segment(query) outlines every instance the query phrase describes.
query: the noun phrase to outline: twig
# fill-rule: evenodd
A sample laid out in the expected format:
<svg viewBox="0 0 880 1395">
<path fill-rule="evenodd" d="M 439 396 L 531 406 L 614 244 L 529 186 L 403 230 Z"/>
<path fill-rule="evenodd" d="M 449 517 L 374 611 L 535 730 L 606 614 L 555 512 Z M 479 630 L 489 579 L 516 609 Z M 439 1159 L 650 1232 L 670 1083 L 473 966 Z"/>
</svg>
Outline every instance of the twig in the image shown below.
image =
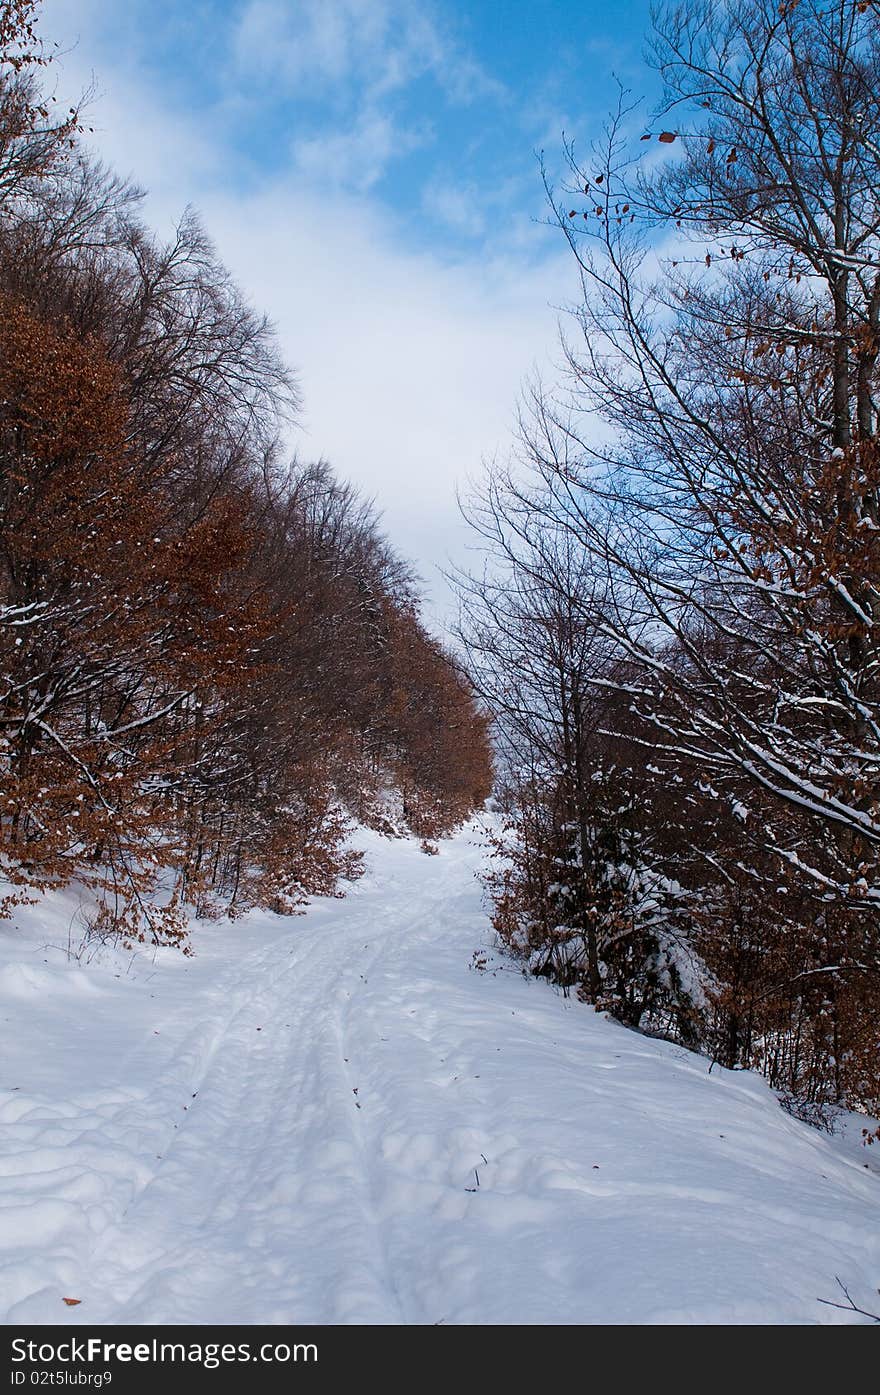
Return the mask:
<svg viewBox="0 0 880 1395">
<path fill-rule="evenodd" d="M 818 1298 L 817 1301 L 822 1304 L 846 1311 L 850 1311 L 866 1317 L 875 1322 L 880 1323 L 880 1314 L 874 1313 L 857 1306 L 846 1287 L 838 1276 L 835 1276 L 836 1281 L 847 1301 L 844 1303 Z"/>
</svg>

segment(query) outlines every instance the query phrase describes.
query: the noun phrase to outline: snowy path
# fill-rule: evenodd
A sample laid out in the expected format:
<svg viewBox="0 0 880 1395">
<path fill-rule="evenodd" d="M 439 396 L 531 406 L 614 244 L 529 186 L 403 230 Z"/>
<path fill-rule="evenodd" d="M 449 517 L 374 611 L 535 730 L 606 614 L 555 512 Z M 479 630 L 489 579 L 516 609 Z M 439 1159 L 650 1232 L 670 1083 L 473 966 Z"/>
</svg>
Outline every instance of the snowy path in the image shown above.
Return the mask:
<svg viewBox="0 0 880 1395">
<path fill-rule="evenodd" d="M 620 1029 L 492 958 L 489 974 L 469 967 L 472 952 L 489 941 L 472 872 L 480 855 L 464 835 L 427 858 L 412 844 L 370 840 L 371 872 L 345 902 L 323 902 L 293 921 L 266 916 L 196 930 L 197 956 L 80 968 L 36 940 L 0 933 L 0 1248 L 0 1314 L 9 1322 L 453 1323 L 847 1321 L 815 1299 L 834 1296 L 838 1273 L 868 1306 L 880 1283 L 879 1160 L 841 1147 L 786 1117 L 755 1077 L 708 1070 L 705 1059 Z"/>
</svg>

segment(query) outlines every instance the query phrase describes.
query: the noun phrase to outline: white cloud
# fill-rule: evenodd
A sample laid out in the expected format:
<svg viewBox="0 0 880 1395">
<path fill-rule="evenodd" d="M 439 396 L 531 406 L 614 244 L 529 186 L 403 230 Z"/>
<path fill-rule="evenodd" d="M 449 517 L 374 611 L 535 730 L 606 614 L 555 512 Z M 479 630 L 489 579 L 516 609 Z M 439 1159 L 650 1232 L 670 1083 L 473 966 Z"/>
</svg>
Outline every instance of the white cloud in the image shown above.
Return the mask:
<svg viewBox="0 0 880 1395">
<path fill-rule="evenodd" d="M 337 0 L 336 4 L 321 0 L 304 0 L 294 4 L 281 0 L 251 0 L 244 8 L 235 33 L 234 52 L 239 64 L 248 72 L 276 72 L 300 89 L 348 78 L 361 52 L 374 49 L 383 37 L 387 22 L 386 5 L 362 0 Z"/>
<path fill-rule="evenodd" d="M 243 180 L 239 161 L 225 141 L 223 125 L 176 109 L 136 55 L 101 50 L 101 14 L 113 0 L 89 0 L 94 20 L 66 65 L 65 84 L 76 84 L 94 68 L 105 96 L 93 110 L 97 146 L 113 163 L 151 187 L 147 215 L 164 230 L 188 202 L 200 209 L 220 252 L 253 302 L 274 317 L 287 358 L 300 376 L 305 406 L 302 429 L 291 443 L 305 459 L 323 456 L 376 501 L 394 544 L 414 561 L 441 611 L 446 593 L 437 571 L 450 553 L 462 556 L 466 536 L 455 505 L 455 485 L 478 473 L 482 458 L 505 450 L 511 438 L 520 383 L 535 365 L 556 352 L 556 313 L 551 307 L 575 292 L 572 270 L 558 246 L 526 216 L 502 220 L 495 244 L 452 263 L 402 226 L 368 189 L 399 135 L 379 111 L 355 124 L 344 140 L 338 132 L 295 148 L 293 163 L 255 188 L 253 168 Z M 437 193 L 436 212 L 462 227 L 475 195 L 448 182 Z M 325 67 L 353 60 L 343 42 L 338 54 L 327 32 L 312 47 Z M 328 166 L 334 164 L 344 188 L 328 188 Z"/>
<path fill-rule="evenodd" d="M 393 226 L 369 201 L 343 196 L 320 199 L 274 187 L 245 202 L 222 194 L 201 201 L 224 258 L 260 305 L 270 308 L 289 358 L 299 372 L 305 400 L 303 432 L 296 444 L 303 456 L 323 455 L 376 499 L 394 542 L 414 559 L 436 595 L 441 593 L 435 570 L 451 552 L 461 553 L 463 539 L 455 499 L 456 484 L 479 472 L 482 458 L 505 448 L 510 439 L 520 382 L 555 343 L 555 315 L 548 304 L 563 297 L 570 282 L 567 262 L 553 258 L 537 268 L 518 258 L 444 264 L 432 255 L 403 246 Z"/>
<path fill-rule="evenodd" d="M 184 189 L 198 190 L 222 173 L 226 157 L 216 132 L 190 113 L 180 113 L 161 93 L 138 57 L 133 11 L 112 9 L 114 20 L 121 20 L 128 43 L 122 46 L 116 34 L 112 54 L 104 50 L 101 39 L 109 0 L 80 0 L 75 17 L 60 0 L 46 0 L 41 32 L 60 44 L 61 55 L 49 71 L 60 101 L 65 105 L 87 92 L 89 99 L 83 115 L 87 138 L 107 163 L 151 192 L 153 208 L 178 208 L 189 201 Z"/>
<path fill-rule="evenodd" d="M 478 92 L 485 94 L 502 90 L 455 42 L 424 3 L 413 0 L 248 0 L 236 26 L 233 45 L 234 56 L 242 72 L 274 77 L 301 95 L 323 94 L 355 79 L 363 83 L 369 102 L 406 86 L 430 71 L 455 100 L 467 100 Z"/>
<path fill-rule="evenodd" d="M 310 183 L 348 188 L 358 193 L 367 191 L 382 177 L 391 161 L 416 150 L 430 138 L 428 128 L 399 127 L 390 116 L 376 110 L 368 110 L 361 113 L 349 129 L 333 130 L 293 142 L 292 153 L 295 169 Z"/>
<path fill-rule="evenodd" d="M 472 186 L 460 186 L 446 182 L 438 183 L 433 181 L 428 183 L 422 194 L 422 206 L 427 216 L 455 232 L 471 237 L 481 237 L 488 227 L 484 195 Z"/>
</svg>

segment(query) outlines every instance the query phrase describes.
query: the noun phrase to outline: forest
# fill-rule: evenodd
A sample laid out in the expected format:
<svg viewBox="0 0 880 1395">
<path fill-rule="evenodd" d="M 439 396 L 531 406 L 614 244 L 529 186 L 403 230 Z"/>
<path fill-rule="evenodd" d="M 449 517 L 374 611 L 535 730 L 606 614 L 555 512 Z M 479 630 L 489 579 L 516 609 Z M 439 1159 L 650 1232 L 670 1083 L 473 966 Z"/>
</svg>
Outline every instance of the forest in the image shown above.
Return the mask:
<svg viewBox="0 0 880 1395">
<path fill-rule="evenodd" d="M 94 890 L 94 927 L 139 940 L 186 944 L 187 914 L 238 913 L 253 906 L 292 911 L 313 893 L 333 894 L 358 873 L 359 856 L 345 845 L 352 819 L 429 840 L 457 826 L 488 795 L 492 776 L 487 724 L 461 666 L 421 623 L 418 580 L 383 536 L 375 510 L 323 462 L 290 461 L 283 441 L 300 407 L 295 379 L 281 359 L 270 321 L 247 302 L 218 258 L 196 214 L 187 211 L 169 242 L 156 238 L 140 215 L 141 191 L 89 155 L 84 142 L 85 108 L 58 111 L 46 73 L 56 54 L 37 32 L 38 0 L 4 0 L 0 7 L 0 734 L 2 877 L 0 911 L 71 881 Z"/>
<path fill-rule="evenodd" d="M 193 1390 L 237 1363 L 255 1390 L 288 1388 L 296 1363 L 364 1372 L 364 1349 L 389 1366 L 388 1327 L 418 1329 L 410 1354 L 459 1380 L 483 1328 L 489 1369 L 548 1377 L 542 1325 L 583 1364 L 582 1328 L 656 1327 L 880 1324 L 880 0 L 74 0 L 0 0 L 0 1325 L 10 1328 L 11 1382 L 153 1389 L 182 1371 Z"/>
<path fill-rule="evenodd" d="M 517 450 L 508 463 L 494 466 L 464 505 L 486 564 L 458 578 L 463 601 L 460 634 L 478 690 L 496 721 L 504 818 L 489 879 L 497 933 L 526 966 L 635 1027 L 675 1038 L 730 1068 L 755 1068 L 815 1122 L 830 1102 L 876 1111 L 880 1105 L 880 460 L 880 15 L 876 4 L 839 0 L 736 0 L 727 6 L 692 0 L 658 9 L 649 53 L 664 97 L 651 122 L 626 90 L 588 153 L 565 142 L 563 174 L 544 168 L 551 222 L 568 245 L 582 294 L 568 313 L 561 381 L 533 383 L 524 398 Z"/>
<path fill-rule="evenodd" d="M 59 112 L 46 79 L 54 51 L 37 33 L 38 0 L 2 0 L 0 105 L 0 626 L 3 909 L 73 881 L 95 891 L 95 929 L 186 946 L 188 916 L 297 909 L 313 894 L 337 894 L 361 868 L 346 838 L 353 822 L 421 838 L 426 851 L 497 793 L 486 884 L 496 933 L 523 966 L 630 1026 L 705 1052 L 724 1067 L 759 1069 L 796 1110 L 820 1121 L 826 1104 L 880 1108 L 880 106 L 880 18 L 876 4 L 839 0 L 671 4 L 657 11 L 650 55 L 664 95 L 651 121 L 626 89 L 587 154 L 571 140 L 542 168 L 551 224 L 568 247 L 580 295 L 568 312 L 561 377 L 526 388 L 514 453 L 490 467 L 462 506 L 483 564 L 456 577 L 462 612 L 452 644 L 440 642 L 421 620 L 418 578 L 385 538 L 375 508 L 325 462 L 293 459 L 287 443 L 302 403 L 269 321 L 238 290 L 193 211 L 164 242 L 146 224 L 140 190 L 88 153 L 86 105 Z"/>
</svg>

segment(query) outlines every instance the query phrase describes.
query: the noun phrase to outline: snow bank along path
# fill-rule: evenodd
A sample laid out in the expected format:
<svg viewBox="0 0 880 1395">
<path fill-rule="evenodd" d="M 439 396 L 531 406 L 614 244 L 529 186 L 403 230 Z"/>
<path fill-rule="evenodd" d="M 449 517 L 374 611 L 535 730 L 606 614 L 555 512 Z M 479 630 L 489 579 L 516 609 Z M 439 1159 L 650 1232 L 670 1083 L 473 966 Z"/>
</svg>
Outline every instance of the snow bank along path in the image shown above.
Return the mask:
<svg viewBox="0 0 880 1395">
<path fill-rule="evenodd" d="M 345 901 L 321 901 L 298 919 L 255 914 L 234 925 L 197 926 L 193 960 L 166 951 L 82 967 L 46 943 L 67 940 L 58 906 L 33 914 L 23 933 L 0 927 L 0 1186 L 0 1310 L 8 1323 L 337 1323 L 844 1322 L 852 1318 L 815 1300 L 838 1297 L 835 1274 L 869 1307 L 880 1282 L 879 1176 L 867 1149 L 843 1153 L 832 1140 L 787 1117 L 757 1077 L 709 1069 L 706 1059 L 615 1026 L 489 953 L 488 972 L 471 967 L 473 951 L 491 942 L 473 873 L 481 858 L 470 829 L 429 858 L 413 842 L 386 842 L 365 834 L 371 870 Z"/>
</svg>

